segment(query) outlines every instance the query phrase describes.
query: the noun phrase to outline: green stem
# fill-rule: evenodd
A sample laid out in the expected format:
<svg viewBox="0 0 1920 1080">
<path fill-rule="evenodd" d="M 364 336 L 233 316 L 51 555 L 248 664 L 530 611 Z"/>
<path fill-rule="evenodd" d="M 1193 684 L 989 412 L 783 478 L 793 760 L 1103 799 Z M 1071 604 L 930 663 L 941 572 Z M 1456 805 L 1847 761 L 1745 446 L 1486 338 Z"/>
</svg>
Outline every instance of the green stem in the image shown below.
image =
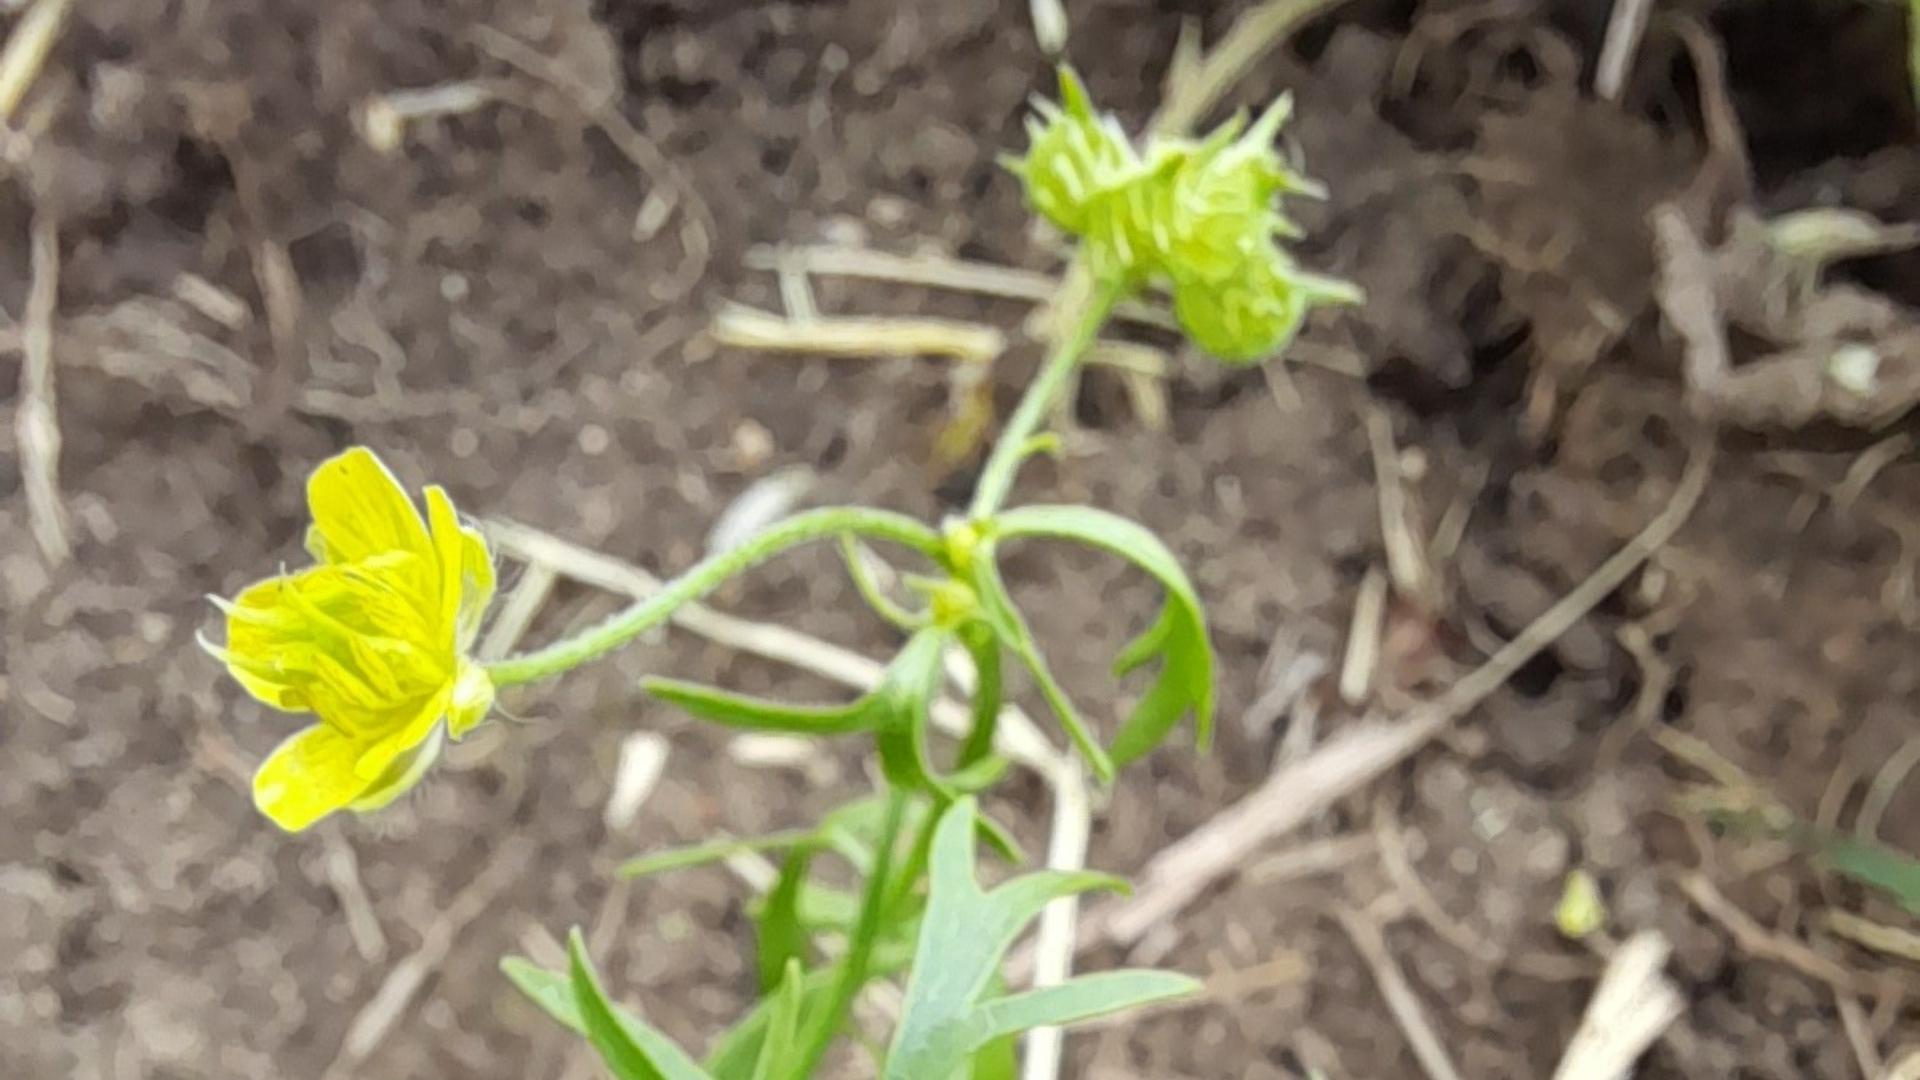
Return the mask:
<svg viewBox="0 0 1920 1080">
<path fill-rule="evenodd" d="M 1094 341 L 1120 297 L 1122 290 L 1112 283 L 1096 283 L 1068 333 L 1058 339 L 1053 350 L 1000 435 L 981 474 L 969 511 L 971 517 L 977 520 L 989 517 L 1001 507 L 1010 491 L 1020 463 L 1029 453 L 1029 442 L 1039 424 L 1064 389 L 1081 357 Z"/>
<path fill-rule="evenodd" d="M 909 796 L 903 789 L 889 787 L 886 814 L 856 921 L 830 997 L 799 1038 L 799 1046 L 787 1065 L 785 1074 L 798 1080 L 811 1076 L 821 1057 L 844 1025 L 855 998 L 868 980 L 873 951 L 886 918 L 892 865 L 904 826 Z"/>
<path fill-rule="evenodd" d="M 899 514 L 864 508 L 827 508 L 800 513 L 772 525 L 734 548 L 712 555 L 662 587 L 660 591 L 581 633 L 537 650 L 490 664 L 486 670 L 495 687 L 510 687 L 556 676 L 616 649 L 670 617 L 681 605 L 700 598 L 732 577 L 799 543 L 846 534 L 858 534 L 901 544 L 938 561 L 944 552 L 939 535 L 925 524 Z"/>
</svg>

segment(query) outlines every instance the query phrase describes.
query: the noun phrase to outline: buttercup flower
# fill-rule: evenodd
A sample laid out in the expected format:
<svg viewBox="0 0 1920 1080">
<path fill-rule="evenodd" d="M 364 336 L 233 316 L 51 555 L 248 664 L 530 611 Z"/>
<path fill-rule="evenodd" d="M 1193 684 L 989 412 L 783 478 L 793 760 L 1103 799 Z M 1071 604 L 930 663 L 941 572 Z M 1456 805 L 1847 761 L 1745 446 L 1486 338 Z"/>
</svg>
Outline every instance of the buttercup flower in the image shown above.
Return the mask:
<svg viewBox="0 0 1920 1080">
<path fill-rule="evenodd" d="M 490 553 L 482 536 L 460 523 L 450 498 L 438 486 L 425 489 L 426 520 L 375 453 L 357 446 L 321 464 L 307 482 L 312 524 L 305 544 L 317 565 L 255 583 L 231 601 L 214 600 L 226 616 L 226 646 L 206 646 L 249 693 L 272 708 L 318 718 L 275 749 L 254 775 L 254 797 L 258 809 L 288 831 L 298 831 L 342 807 L 364 812 L 382 807 L 410 788 L 433 763 L 445 735 L 457 739 L 484 719 L 495 695 L 486 671 L 468 654 L 496 585 Z"/>
</svg>

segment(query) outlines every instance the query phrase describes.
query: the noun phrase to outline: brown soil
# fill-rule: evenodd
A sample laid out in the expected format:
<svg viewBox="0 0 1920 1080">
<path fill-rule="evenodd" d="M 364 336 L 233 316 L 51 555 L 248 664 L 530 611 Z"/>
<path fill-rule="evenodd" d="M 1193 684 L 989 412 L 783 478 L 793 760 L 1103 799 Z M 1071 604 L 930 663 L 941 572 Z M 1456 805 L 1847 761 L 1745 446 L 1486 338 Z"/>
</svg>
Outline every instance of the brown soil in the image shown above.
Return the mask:
<svg viewBox="0 0 1920 1080">
<path fill-rule="evenodd" d="M 244 777 L 286 725 L 244 700 L 193 645 L 210 593 L 229 592 L 297 551 L 304 472 L 347 442 L 372 443 L 410 480 L 444 482 L 465 509 L 524 521 L 663 573 L 686 566 L 734 495 L 785 466 L 816 470 L 815 501 L 861 500 L 935 518 L 964 498 L 972 477 L 930 466 L 950 380 L 940 361 L 845 362 L 716 351 L 699 334 L 721 300 L 779 305 L 771 277 L 742 268 L 750 245 L 841 238 L 1053 270 L 995 154 L 1018 146 L 1025 98 L 1049 80 L 1021 2 L 337 2 L 80 4 L 20 116 L 0 208 L 0 310 L 22 317 L 34 215 L 58 222 L 60 467 L 77 559 L 50 571 L 35 547 L 11 438 L 0 478 L 0 822 L 0 1076 L 588 1076 L 584 1056 L 494 972 L 534 929 L 596 924 L 609 975 L 668 1032 L 696 1046 L 738 1011 L 752 983 L 741 889 L 718 871 L 614 885 L 619 860 L 672 843 L 799 824 L 859 781 L 859 750 L 844 746 L 813 773 L 739 765 L 724 738 L 637 694 L 647 671 L 815 696 L 832 687 L 677 633 L 531 695 L 393 812 L 289 841 L 253 813 Z M 1470 513 L 1458 544 L 1437 559 L 1433 614 L 1402 603 L 1383 681 L 1403 695 L 1443 688 L 1580 580 L 1666 503 L 1702 424 L 1682 394 L 1679 345 L 1659 325 L 1647 212 L 1713 166 L 1699 100 L 1716 90 L 1667 23 L 1652 28 L 1620 107 L 1589 95 L 1606 5 L 1351 2 L 1237 87 L 1239 103 L 1297 94 L 1293 143 L 1333 198 L 1304 210 L 1304 260 L 1366 286 L 1368 306 L 1315 318 L 1299 355 L 1359 364 L 1363 378 L 1311 364 L 1231 373 L 1182 357 L 1163 431 L 1142 424 L 1110 374 L 1087 379 L 1070 453 L 1022 481 L 1029 495 L 1089 500 L 1152 525 L 1192 566 L 1218 633 L 1224 725 L 1214 754 L 1172 745 L 1125 776 L 1096 825 L 1092 862 L 1125 873 L 1260 784 L 1287 733 L 1237 720 L 1292 656 L 1340 657 L 1359 580 L 1385 558 L 1366 417 L 1382 409 L 1404 451 L 1423 528 Z M 1768 932 L 1828 954 L 1865 979 L 1899 964 L 1821 937 L 1819 910 L 1837 904 L 1898 925 L 1900 916 L 1754 841 L 1719 837 L 1671 805 L 1700 774 L 1654 747 L 1655 726 L 1695 735 L 1805 818 L 1844 809 L 1915 733 L 1917 466 L 1902 454 L 1864 482 L 1860 453 L 1886 435 L 1818 425 L 1725 432 L 1707 497 L 1672 546 L 1442 741 L 1314 823 L 1309 835 L 1368 834 L 1392 814 L 1432 904 L 1391 925 L 1387 939 L 1465 1076 L 1548 1076 L 1578 1021 L 1602 962 L 1556 935 L 1551 911 L 1569 867 L 1598 876 L 1620 932 L 1656 927 L 1671 938 L 1688 1016 L 1649 1053 L 1646 1076 L 1849 1077 L 1860 1070 L 1832 987 L 1730 935 L 1675 885 L 1698 868 Z M 1408 1045 L 1333 913 L 1407 887 L 1366 860 L 1333 877 L 1222 881 L 1151 947 L 1159 962 L 1191 972 L 1292 971 L 1233 999 L 1075 1038 L 1070 1075 L 1164 1077 L 1418 1076 Z M 1895 220 L 1920 217 L 1900 6 L 1835 3 L 1686 4 L 1721 43 L 1760 209 L 1846 204 Z M 1105 658 L 1149 607 L 1149 587 L 1097 561 L 1019 559 L 1009 570 L 1038 608 L 1060 672 L 1096 715 L 1115 708 Z M 1182 17 L 1199 11 L 1212 41 L 1244 5 L 1075 3 L 1072 53 L 1097 97 L 1135 124 L 1149 114 Z M 717 603 L 880 654 L 889 642 L 825 557 L 782 563 Z M 370 149 L 353 118 L 369 94 L 481 78 L 502 100 L 413 126 L 395 154 Z M 560 91 L 503 62 L 501 34 L 552 60 L 574 95 L 626 117 L 685 178 L 647 176 Z M 640 727 L 671 740 L 669 772 L 627 831 L 601 823 L 621 737 Z M 427 984 L 358 1068 L 336 1064 L 352 1023 L 397 962 L 424 948 Z M 836 312 L 931 311 L 1016 327 L 1019 307 L 825 280 L 819 303 Z M 1863 991 L 1866 1039 L 1888 1057 L 1920 1031 L 1905 997 Z M 1846 263 L 1840 276 L 1920 304 L 1920 255 Z M 533 629 L 542 636 L 610 610 L 610 597 L 564 586 Z M 1920 785 L 1904 785 L 1885 814 L 1887 840 L 1920 850 Z M 351 860 L 381 932 L 356 942 L 339 885 Z M 1046 794 L 1022 782 L 1007 805 L 1042 837 Z M 1035 358 L 1025 345 L 994 378 L 1005 408 Z M 3 363 L 0 400 L 16 400 L 19 364 Z M 1364 710 L 1323 709 L 1323 737 Z"/>
</svg>

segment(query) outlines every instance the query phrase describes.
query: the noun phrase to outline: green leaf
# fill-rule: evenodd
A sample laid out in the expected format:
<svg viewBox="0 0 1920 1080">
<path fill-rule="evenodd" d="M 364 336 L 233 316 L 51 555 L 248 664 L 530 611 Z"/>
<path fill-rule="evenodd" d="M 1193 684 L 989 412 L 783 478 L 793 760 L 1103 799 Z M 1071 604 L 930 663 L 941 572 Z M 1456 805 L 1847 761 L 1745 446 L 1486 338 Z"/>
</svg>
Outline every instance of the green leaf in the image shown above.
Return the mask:
<svg viewBox="0 0 1920 1080">
<path fill-rule="evenodd" d="M 1133 522 L 1100 509 L 1072 506 L 1033 506 L 1006 511 L 994 520 L 994 535 L 1000 539 L 1047 538 L 1070 540 L 1098 548 L 1125 559 L 1154 577 L 1166 591 L 1166 601 L 1157 620 L 1122 652 L 1115 666 L 1121 675 L 1155 659 L 1161 664 L 1157 677 L 1116 734 L 1111 750 L 1113 761 L 1123 766 L 1157 746 L 1186 714 L 1194 715 L 1197 744 L 1203 749 L 1210 743 L 1214 705 L 1214 659 L 1198 594 L 1174 554 L 1149 531 Z"/>
<path fill-rule="evenodd" d="M 1911 915 L 1920 917 L 1920 861 L 1904 853 L 1877 842 L 1849 835 L 1835 833 L 1810 838 L 1818 853 L 1819 859 L 1831 870 L 1886 893 Z"/>
<path fill-rule="evenodd" d="M 568 943 L 572 985 L 575 1001 L 588 1038 L 617 1080 L 710 1080 L 714 1079 L 667 1037 L 645 1023 L 621 1011 L 607 999 L 588 956 L 583 936 L 577 927 L 570 932 Z"/>
<path fill-rule="evenodd" d="M 1019 1073 L 1018 1041 L 1016 1036 L 1010 1035 L 990 1040 L 973 1054 L 968 1080 L 1015 1080 Z"/>
<path fill-rule="evenodd" d="M 1909 78 L 1916 103 L 1920 103 L 1920 0 L 1908 0 L 1908 11 Z"/>
<path fill-rule="evenodd" d="M 974 585 L 981 607 L 981 614 L 998 639 L 1026 668 L 1051 710 L 1097 778 L 1103 782 L 1111 781 L 1115 771 L 1113 763 L 1052 673 L 1038 649 L 1030 629 L 1012 601 L 999 574 L 991 549 L 984 545 L 972 561 Z"/>
<path fill-rule="evenodd" d="M 837 977 L 817 1013 L 807 1018 L 797 1039 L 794 1074 L 803 1077 L 809 1074 L 845 1023 L 855 997 L 876 972 L 876 952 L 886 927 L 895 853 L 914 800 L 909 792 L 893 789 L 887 792 L 887 808 L 874 845 L 875 863 L 863 887 L 861 908 L 838 968 Z"/>
<path fill-rule="evenodd" d="M 705 720 L 732 728 L 806 735 L 840 735 L 869 730 L 875 721 L 866 698 L 846 705 L 820 706 L 797 706 L 724 691 L 698 684 L 658 677 L 641 679 L 642 690 Z"/>
<path fill-rule="evenodd" d="M 1199 981 L 1178 973 L 1146 970 L 1121 970 L 1081 976 L 1061 984 L 1010 995 L 981 1005 L 975 1012 L 976 1036 L 984 1041 L 1040 1027 L 1064 1025 L 1135 1006 L 1195 994 L 1202 988 Z"/>
<path fill-rule="evenodd" d="M 960 636 L 976 670 L 976 682 L 971 704 L 971 727 L 956 759 L 957 770 L 963 771 L 991 757 L 1003 696 L 1000 644 L 989 626 L 976 622 L 963 629 Z"/>
<path fill-rule="evenodd" d="M 931 703 L 942 679 L 942 660 L 950 635 L 942 630 L 930 629 L 914 634 L 889 667 L 884 678 L 869 700 L 882 768 L 890 784 L 905 790 L 931 793 L 944 804 L 951 801 L 953 793 L 932 764 L 927 743 Z"/>
<path fill-rule="evenodd" d="M 706 1069 L 719 1080 L 746 1080 L 765 1056 L 764 1051 L 773 1028 L 776 1012 L 785 1006 L 779 1004 L 780 996 L 789 993 L 784 979 L 780 995 L 762 999 L 751 1012 L 720 1037 L 706 1060 Z M 796 1033 L 809 1017 L 826 1002 L 839 977 L 839 965 L 835 964 L 817 970 L 805 972 L 793 993 L 798 999 L 795 1029 Z M 786 1041 L 786 1055 L 792 1055 L 796 1039 L 790 1035 Z"/>
<path fill-rule="evenodd" d="M 1003 956 L 1024 927 L 1053 899 L 1096 888 L 1124 888 L 1124 883 L 1101 874 L 1046 872 L 1019 877 L 989 892 L 981 889 L 976 880 L 976 808 L 971 797 L 958 800 L 938 821 L 929 859 L 931 892 L 914 958 L 901 1016 L 886 1061 L 885 1080 L 928 1080 L 953 1077 L 967 1067 L 974 1054 L 992 1039 L 1008 1033 L 995 1003 L 1013 1003 L 1007 1016 L 1050 1015 L 1044 1002 L 1038 1007 L 1022 1003 L 1023 994 L 983 1001 Z"/>
<path fill-rule="evenodd" d="M 858 915 L 859 899 L 848 891 L 814 883 L 808 883 L 799 892 L 796 912 L 801 925 L 811 932 L 845 932 L 853 925 Z"/>
<path fill-rule="evenodd" d="M 873 717 L 876 745 L 888 783 L 899 790 L 927 794 L 942 811 L 970 784 L 995 775 L 1006 766 L 976 761 L 960 775 L 960 784 L 952 777 L 941 775 L 932 760 L 930 748 L 931 707 L 942 683 L 944 653 L 954 636 L 944 629 L 930 627 L 913 635 L 889 666 L 881 682 L 864 701 L 865 710 Z M 1018 857 L 1018 843 L 998 824 L 982 818 L 982 835 L 1010 860 Z"/>
<path fill-rule="evenodd" d="M 544 969 L 523 958 L 509 956 L 501 960 L 500 969 L 521 992 L 557 1022 L 581 1035 L 586 1035 L 586 1028 L 576 1003 L 572 986 L 567 976 Z"/>
<path fill-rule="evenodd" d="M 927 622 L 926 615 L 909 611 L 888 597 L 879 583 L 873 578 L 869 564 L 870 552 L 855 536 L 848 534 L 841 537 L 841 553 L 856 591 L 874 612 L 903 631 L 911 633 L 923 627 Z"/>
<path fill-rule="evenodd" d="M 638 878 L 670 871 L 706 865 L 725 860 L 739 854 L 773 852 L 818 843 L 818 831 L 794 830 L 753 838 L 724 838 L 684 847 L 670 849 L 630 860 L 619 867 L 617 875 L 627 878 Z"/>
<path fill-rule="evenodd" d="M 751 1080 L 775 1080 L 779 1075 L 778 1069 L 795 1052 L 804 993 L 804 974 L 800 959 L 788 960 L 772 999 L 772 1008 L 765 1038 Z"/>
<path fill-rule="evenodd" d="M 804 961 L 810 937 L 801 919 L 800 902 L 814 852 L 810 847 L 801 847 L 790 852 L 782 865 L 781 873 L 762 904 L 758 919 L 758 968 L 762 993 L 770 993 L 782 982 L 790 964 Z"/>
<path fill-rule="evenodd" d="M 1015 1080 L 1019 1073 L 1018 1034 L 1008 1034 L 990 1040 L 974 1052 L 970 1065 L 970 1074 L 966 1080 Z M 1006 988 L 1004 977 L 997 972 L 989 981 L 986 994 L 995 999 L 1005 994 Z"/>
</svg>

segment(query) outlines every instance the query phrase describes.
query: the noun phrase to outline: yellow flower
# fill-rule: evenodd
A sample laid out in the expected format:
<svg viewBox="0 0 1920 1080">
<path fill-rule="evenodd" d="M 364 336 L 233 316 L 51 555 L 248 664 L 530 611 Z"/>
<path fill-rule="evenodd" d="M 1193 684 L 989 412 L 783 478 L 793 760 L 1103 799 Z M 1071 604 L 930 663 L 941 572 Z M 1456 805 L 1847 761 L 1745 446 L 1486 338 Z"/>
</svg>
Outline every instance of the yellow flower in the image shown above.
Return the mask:
<svg viewBox="0 0 1920 1080">
<path fill-rule="evenodd" d="M 496 583 L 490 553 L 478 532 L 461 525 L 449 497 L 438 486 L 425 489 L 426 520 L 375 453 L 357 446 L 323 463 L 308 480 L 308 499 L 313 521 L 306 544 L 317 565 L 253 584 L 232 601 L 215 600 L 226 615 L 226 647 L 206 646 L 250 694 L 276 710 L 312 714 L 319 720 L 276 747 L 254 777 L 254 800 L 262 812 L 288 831 L 298 831 L 342 807 L 366 812 L 385 805 L 410 788 L 433 762 L 445 734 L 457 739 L 485 718 L 495 695 L 485 669 L 468 655 Z"/>
</svg>

